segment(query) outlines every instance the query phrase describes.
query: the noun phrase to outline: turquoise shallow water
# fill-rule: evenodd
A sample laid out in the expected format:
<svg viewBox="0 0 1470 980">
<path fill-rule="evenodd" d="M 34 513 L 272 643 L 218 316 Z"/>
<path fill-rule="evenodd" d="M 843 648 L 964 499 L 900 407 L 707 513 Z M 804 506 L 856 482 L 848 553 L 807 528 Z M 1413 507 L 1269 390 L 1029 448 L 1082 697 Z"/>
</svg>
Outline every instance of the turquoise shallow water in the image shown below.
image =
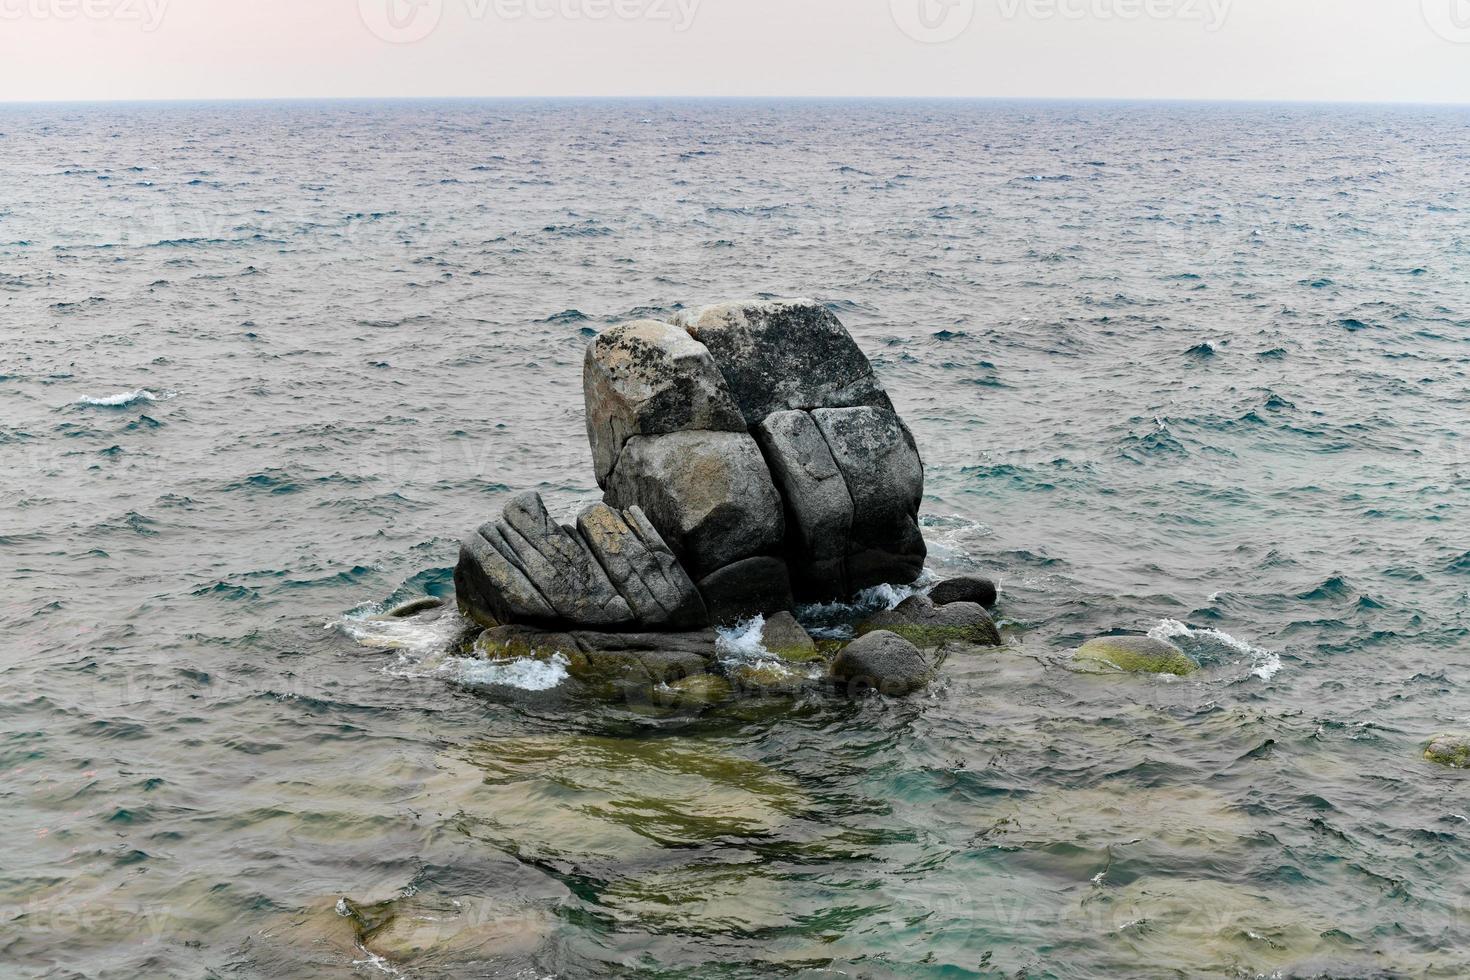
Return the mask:
<svg viewBox="0 0 1470 980">
<path fill-rule="evenodd" d="M 1470 728 L 1470 467 L 1463 438 L 1470 395 L 1470 111 L 1453 109 L 984 103 L 609 102 L 42 106 L 0 108 L 0 577 L 2 647 L 0 973 L 40 977 L 511 976 L 745 977 L 1462 976 L 1470 971 L 1470 781 L 1420 758 L 1432 734 Z M 831 305 L 868 352 L 918 440 L 928 471 L 925 526 L 935 572 L 982 569 L 1001 578 L 1005 650 L 952 652 L 931 692 L 905 701 L 744 700 L 703 717 L 676 707 L 582 704 L 453 656 L 451 623 L 386 631 L 361 619 L 397 597 L 446 592 L 458 535 L 528 488 L 565 513 L 595 496 L 582 420 L 579 361 L 588 336 L 619 320 L 747 294 L 811 295 Z M 1185 681 L 1071 671 L 1068 650 L 1112 628 L 1171 635 L 1205 666 Z"/>
</svg>

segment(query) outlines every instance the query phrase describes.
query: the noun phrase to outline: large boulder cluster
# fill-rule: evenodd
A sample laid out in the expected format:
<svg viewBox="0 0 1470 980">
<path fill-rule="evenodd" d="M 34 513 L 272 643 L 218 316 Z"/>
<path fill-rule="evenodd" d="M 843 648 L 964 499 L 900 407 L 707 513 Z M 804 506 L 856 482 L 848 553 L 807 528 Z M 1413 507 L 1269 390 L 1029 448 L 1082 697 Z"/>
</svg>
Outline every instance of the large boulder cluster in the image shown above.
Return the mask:
<svg viewBox="0 0 1470 980">
<path fill-rule="evenodd" d="M 590 342 L 583 367 L 587 430 L 596 478 L 605 502 L 583 511 L 572 525 L 558 525 L 535 493 L 515 497 L 497 519 L 464 540 L 455 578 L 465 612 L 486 626 L 523 625 L 553 630 L 620 632 L 696 630 L 790 610 L 797 600 L 833 600 L 882 583 L 909 583 L 921 574 L 926 554 L 917 519 L 923 488 L 923 467 L 914 440 L 858 346 L 831 311 L 810 301 L 730 303 L 693 311 L 672 322 L 640 320 L 610 329 Z"/>
</svg>

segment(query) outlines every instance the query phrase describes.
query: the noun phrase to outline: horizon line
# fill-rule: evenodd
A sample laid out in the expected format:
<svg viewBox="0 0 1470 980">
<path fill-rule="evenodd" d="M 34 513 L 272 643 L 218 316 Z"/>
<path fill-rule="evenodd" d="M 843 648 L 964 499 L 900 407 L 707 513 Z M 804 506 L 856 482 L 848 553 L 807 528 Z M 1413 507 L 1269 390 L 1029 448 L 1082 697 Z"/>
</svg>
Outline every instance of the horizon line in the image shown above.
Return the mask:
<svg viewBox="0 0 1470 980">
<path fill-rule="evenodd" d="M 387 95 L 154 97 L 129 98 L 0 99 L 0 106 L 190 105 L 260 103 L 465 102 L 613 102 L 636 101 L 733 102 L 827 101 L 852 102 L 1029 102 L 1075 104 L 1163 104 L 1188 105 L 1337 106 L 1470 108 L 1470 102 L 1397 99 L 1211 98 L 1144 96 L 1034 96 L 954 95 L 836 95 L 814 94 L 782 95 L 767 94 L 739 95 L 632 94 L 628 95 L 435 95 L 413 96 Z"/>
</svg>

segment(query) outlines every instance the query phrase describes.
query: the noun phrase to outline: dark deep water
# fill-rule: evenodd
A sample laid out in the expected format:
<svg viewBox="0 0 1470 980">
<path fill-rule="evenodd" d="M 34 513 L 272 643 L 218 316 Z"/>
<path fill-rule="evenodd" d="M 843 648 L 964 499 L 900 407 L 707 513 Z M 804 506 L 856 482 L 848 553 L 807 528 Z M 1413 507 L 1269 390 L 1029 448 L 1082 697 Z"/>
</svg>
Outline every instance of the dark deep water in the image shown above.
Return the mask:
<svg viewBox="0 0 1470 980">
<path fill-rule="evenodd" d="M 50 977 L 723 977 L 1463 976 L 1470 972 L 1470 777 L 1421 760 L 1429 736 L 1470 727 L 1470 109 L 980 103 L 460 103 L 0 107 L 0 827 L 0 975 Z M 905 701 L 743 701 L 705 716 L 559 701 L 532 671 L 498 672 L 451 655 L 444 628 L 389 631 L 361 619 L 396 597 L 447 590 L 458 537 L 514 491 L 539 488 L 562 514 L 594 497 L 579 384 L 587 337 L 618 320 L 759 293 L 826 300 L 868 351 L 925 454 L 931 566 L 999 575 L 1007 649 L 951 654 L 931 692 Z M 1171 634 L 1207 667 L 1184 681 L 1072 672 L 1067 651 L 1113 627 Z M 398 925 L 428 944 L 419 957 L 379 960 L 357 947 L 347 910 L 397 898 Z"/>
</svg>

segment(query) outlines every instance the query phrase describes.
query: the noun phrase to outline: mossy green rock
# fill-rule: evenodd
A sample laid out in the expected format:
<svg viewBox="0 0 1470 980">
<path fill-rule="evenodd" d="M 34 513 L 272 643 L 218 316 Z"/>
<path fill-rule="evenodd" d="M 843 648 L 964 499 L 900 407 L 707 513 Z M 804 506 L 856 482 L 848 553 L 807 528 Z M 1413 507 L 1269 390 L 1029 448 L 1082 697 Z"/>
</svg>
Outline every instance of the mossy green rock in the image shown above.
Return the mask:
<svg viewBox="0 0 1470 980">
<path fill-rule="evenodd" d="M 718 675 L 703 674 L 686 677 L 666 685 L 673 699 L 679 706 L 702 707 L 716 704 L 728 698 L 732 692 L 730 683 Z"/>
<path fill-rule="evenodd" d="M 1175 645 L 1149 637 L 1139 636 L 1101 637 L 1088 642 L 1075 653 L 1075 660 L 1105 664 L 1130 673 L 1145 673 L 1187 676 L 1199 670 L 1199 666 Z"/>
<path fill-rule="evenodd" d="M 1424 756 L 1427 761 L 1456 769 L 1470 769 L 1470 735 L 1447 735 L 1436 736 L 1425 749 Z"/>
<path fill-rule="evenodd" d="M 797 663 L 807 663 L 821 658 L 816 643 L 790 612 L 780 612 L 768 617 L 762 632 L 762 646 L 769 652 L 782 660 Z"/>
<path fill-rule="evenodd" d="M 937 607 L 927 596 L 913 596 L 892 610 L 877 614 L 858 628 L 857 634 L 861 637 L 881 630 L 895 634 L 917 647 L 932 649 L 952 642 L 981 646 L 1000 646 L 1002 642 L 999 632 L 989 613 L 979 604 L 960 601 Z"/>
<path fill-rule="evenodd" d="M 747 693 L 777 695 L 796 693 L 808 683 L 809 677 L 799 670 L 775 661 L 761 661 L 735 666 L 729 670 L 730 680 L 737 689 Z"/>
</svg>

